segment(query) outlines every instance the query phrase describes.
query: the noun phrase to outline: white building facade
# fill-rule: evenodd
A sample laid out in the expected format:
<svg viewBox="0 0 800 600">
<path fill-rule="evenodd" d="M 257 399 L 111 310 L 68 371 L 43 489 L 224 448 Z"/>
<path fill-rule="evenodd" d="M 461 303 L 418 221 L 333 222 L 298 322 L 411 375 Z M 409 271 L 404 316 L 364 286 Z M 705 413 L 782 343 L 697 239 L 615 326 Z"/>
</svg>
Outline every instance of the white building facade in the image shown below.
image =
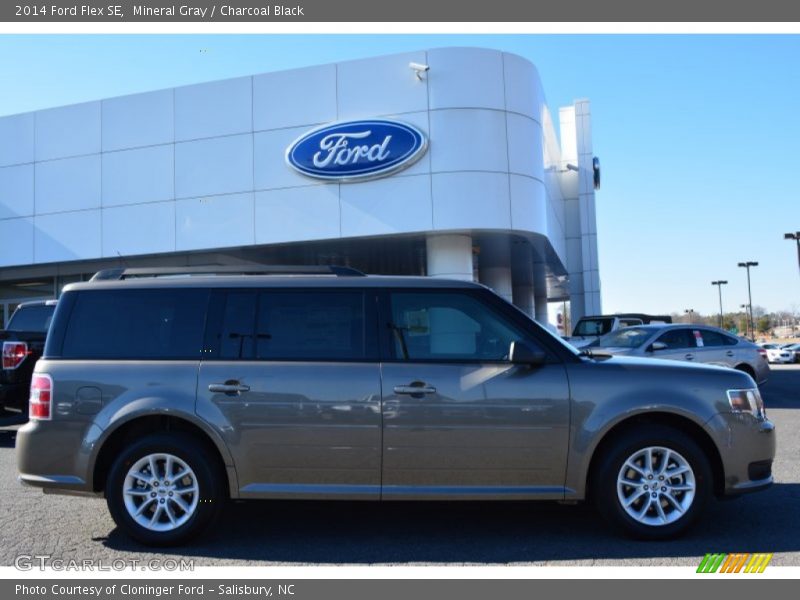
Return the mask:
<svg viewBox="0 0 800 600">
<path fill-rule="evenodd" d="M 486 49 L 442 48 L 238 78 L 0 117 L 0 300 L 6 320 L 16 301 L 57 295 L 62 286 L 106 267 L 211 264 L 345 264 L 372 273 L 455 277 L 480 281 L 539 320 L 547 320 L 548 303 L 570 302 L 572 319 L 601 312 L 595 212 L 596 167 L 593 163 L 589 103 L 582 100 L 560 110 L 556 124 L 548 110 L 536 67 L 519 56 Z M 371 179 L 318 179 L 301 173 L 287 162 L 287 151 L 297 139 L 326 124 L 379 119 L 410 125 L 424 136 L 426 145 L 410 163 Z"/>
</svg>

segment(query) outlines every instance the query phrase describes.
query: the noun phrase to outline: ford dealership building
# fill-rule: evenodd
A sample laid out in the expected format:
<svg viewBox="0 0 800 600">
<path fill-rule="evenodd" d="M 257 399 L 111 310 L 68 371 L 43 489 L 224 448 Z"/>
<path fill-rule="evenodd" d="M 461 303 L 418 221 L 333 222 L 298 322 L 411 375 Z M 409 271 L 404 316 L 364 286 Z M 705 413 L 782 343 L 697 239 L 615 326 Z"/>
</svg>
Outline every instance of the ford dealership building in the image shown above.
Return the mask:
<svg viewBox="0 0 800 600">
<path fill-rule="evenodd" d="M 581 101 L 550 114 L 535 66 L 521 57 L 487 49 L 445 48 L 264 74 L 102 100 L 0 118 L 0 314 L 5 320 L 19 301 L 57 296 L 63 286 L 107 267 L 260 264 L 343 264 L 371 273 L 439 276 L 478 280 L 541 321 L 548 319 L 548 303 L 570 303 L 572 319 L 601 311 L 595 220 L 595 189 L 599 182 L 599 167 L 592 154 L 589 102 Z"/>
</svg>

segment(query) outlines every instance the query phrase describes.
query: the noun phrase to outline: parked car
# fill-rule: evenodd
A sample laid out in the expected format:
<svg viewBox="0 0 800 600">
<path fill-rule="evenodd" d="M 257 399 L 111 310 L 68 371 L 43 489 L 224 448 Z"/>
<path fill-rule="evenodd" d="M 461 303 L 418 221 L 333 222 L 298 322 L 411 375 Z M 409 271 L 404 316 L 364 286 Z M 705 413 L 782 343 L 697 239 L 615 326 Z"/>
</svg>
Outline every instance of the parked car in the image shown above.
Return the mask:
<svg viewBox="0 0 800 600">
<path fill-rule="evenodd" d="M 758 346 L 748 341 L 736 337 L 716 327 L 687 324 L 672 324 L 670 325 L 653 325 L 633 327 L 613 332 L 601 338 L 598 343 L 598 351 L 620 356 L 635 356 L 686 361 L 722 366 L 740 370 L 748 374 L 760 385 L 767 381 L 769 374 L 769 367 Z"/>
<path fill-rule="evenodd" d="M 46 336 L 55 308 L 56 300 L 26 302 L 19 305 L 14 312 L 5 330 L 0 330 L 0 342 L 2 346 L 2 369 L 0 369 L 0 410 L 9 409 L 14 411 L 27 412 L 27 402 L 34 365 L 43 351 Z"/>
<path fill-rule="evenodd" d="M 20 481 L 53 492 L 105 496 L 110 513 L 121 530 L 145 544 L 164 545 L 186 542 L 211 524 L 229 498 L 408 500 L 594 500 L 601 514 L 621 530 L 638 538 L 661 539 L 679 535 L 698 519 L 710 495 L 734 496 L 770 486 L 776 437 L 755 382 L 748 374 L 718 367 L 580 353 L 483 286 L 469 282 L 420 277 L 371 277 L 343 267 L 242 269 L 173 269 L 100 272 L 92 281 L 68 285 L 59 301 L 43 357 L 38 361 L 31 386 L 30 421 L 16 435 L 16 452 Z"/>
<path fill-rule="evenodd" d="M 574 328 L 571 336 L 564 339 L 577 348 L 595 347 L 600 337 L 621 328 L 652 323 L 671 323 L 673 318 L 669 315 L 650 315 L 642 313 L 626 313 L 622 314 L 587 316 L 580 318 Z"/>
<path fill-rule="evenodd" d="M 794 354 L 794 358 L 793 362 L 800 363 L 800 343 L 794 343 L 786 345 L 782 348 Z"/>
<path fill-rule="evenodd" d="M 758 345 L 766 351 L 767 359 L 769 363 L 779 363 L 783 364 L 792 363 L 795 361 L 795 352 L 782 348 L 778 344 L 770 343 L 762 343 Z"/>
</svg>

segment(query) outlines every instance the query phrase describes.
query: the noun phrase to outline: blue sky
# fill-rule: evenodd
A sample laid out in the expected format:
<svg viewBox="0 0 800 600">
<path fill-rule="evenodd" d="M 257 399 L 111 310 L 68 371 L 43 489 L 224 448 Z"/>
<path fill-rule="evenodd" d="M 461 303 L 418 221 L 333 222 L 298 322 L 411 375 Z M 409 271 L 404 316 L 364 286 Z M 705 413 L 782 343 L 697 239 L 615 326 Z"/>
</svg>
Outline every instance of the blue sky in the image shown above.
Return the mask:
<svg viewBox="0 0 800 600">
<path fill-rule="evenodd" d="M 783 239 L 783 232 L 800 230 L 800 173 L 797 149 L 800 138 L 800 36 L 570 35 L 346 35 L 222 35 L 96 36 L 0 36 L 0 115 L 209 80 L 416 49 L 452 45 L 484 46 L 517 53 L 537 64 L 551 110 L 585 96 L 592 101 L 594 149 L 603 166 L 603 186 L 597 196 L 600 263 L 604 311 L 718 311 L 718 299 L 712 279 L 728 279 L 722 295 L 727 309 L 747 302 L 746 275 L 736 262 L 756 259 L 761 265 L 753 271 L 753 302 L 770 310 L 800 309 L 800 278 L 794 246 Z"/>
</svg>

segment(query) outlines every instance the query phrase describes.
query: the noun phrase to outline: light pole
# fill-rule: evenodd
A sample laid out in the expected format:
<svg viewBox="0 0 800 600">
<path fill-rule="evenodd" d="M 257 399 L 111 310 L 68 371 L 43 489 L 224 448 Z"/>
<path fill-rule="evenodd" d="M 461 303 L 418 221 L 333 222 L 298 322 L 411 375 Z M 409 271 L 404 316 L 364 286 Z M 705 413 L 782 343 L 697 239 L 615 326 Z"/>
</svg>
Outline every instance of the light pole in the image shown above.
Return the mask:
<svg viewBox="0 0 800 600">
<path fill-rule="evenodd" d="M 749 317 L 748 319 L 749 304 L 741 304 L 740 307 L 744 310 L 746 319 L 746 328 L 745 337 L 749 337 Z"/>
<path fill-rule="evenodd" d="M 688 321 L 689 323 L 693 323 L 693 318 L 694 310 L 690 308 L 691 309 L 685 309 L 685 314 L 687 315 Z"/>
<path fill-rule="evenodd" d="M 746 268 L 747 272 L 748 292 L 749 321 L 751 336 L 751 340 L 755 342 L 755 332 L 753 320 L 750 274 L 750 268 L 758 266 L 759 263 L 755 261 L 747 261 L 745 262 L 739 262 L 738 267 Z"/>
<path fill-rule="evenodd" d="M 717 281 L 712 281 L 711 284 L 718 287 L 719 295 L 719 306 L 720 310 L 719 317 L 719 327 L 722 328 L 723 326 L 723 309 L 721 291 L 721 286 L 729 283 L 725 280 L 719 280 Z"/>
<path fill-rule="evenodd" d="M 784 239 L 789 240 L 795 240 L 797 245 L 798 265 L 799 270 L 800 268 L 800 231 L 793 233 L 784 233 Z"/>
</svg>

